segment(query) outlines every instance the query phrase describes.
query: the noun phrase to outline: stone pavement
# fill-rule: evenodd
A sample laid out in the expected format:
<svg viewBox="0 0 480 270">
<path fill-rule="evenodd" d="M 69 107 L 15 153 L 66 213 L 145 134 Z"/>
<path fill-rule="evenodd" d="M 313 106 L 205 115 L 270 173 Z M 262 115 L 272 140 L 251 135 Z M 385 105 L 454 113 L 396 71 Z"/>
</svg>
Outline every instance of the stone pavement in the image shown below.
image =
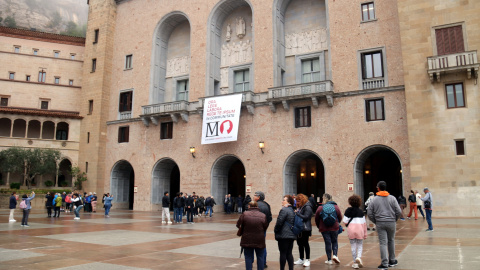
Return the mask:
<svg viewBox="0 0 480 270">
<path fill-rule="evenodd" d="M 227 215 L 219 213 L 210 218 L 195 218 L 195 224 L 186 224 L 170 225 L 162 224 L 160 212 L 140 212 L 112 209 L 109 218 L 105 218 L 102 213 L 82 213 L 80 221 L 74 221 L 72 213 L 62 213 L 61 218 L 47 218 L 44 210 L 36 209 L 32 210 L 28 228 L 20 227 L 21 213 L 17 208 L 15 215 L 17 222 L 8 224 L 8 209 L 0 210 L 0 269 L 26 268 L 33 269 L 187 269 L 245 269 L 243 257 L 239 259 L 240 249 L 235 225 L 238 214 Z M 433 219 L 435 232 L 426 233 L 426 221 L 421 218 L 417 221 L 411 220 L 397 222 L 396 249 L 399 265 L 394 269 L 433 269 L 437 270 L 466 269 L 480 269 L 480 218 L 462 219 Z M 352 260 L 349 243 L 345 232 L 339 236 L 339 251 L 340 265 L 325 265 L 324 243 L 320 233 L 316 230 L 311 238 L 311 269 L 329 269 L 334 270 L 351 269 Z M 379 256 L 378 239 L 376 232 L 369 232 L 369 236 L 364 243 L 363 261 L 365 265 L 364 269 L 376 269 L 380 262 Z M 277 244 L 273 232 L 274 219 L 267 233 L 268 269 L 279 269 Z M 294 258 L 298 260 L 298 250 L 295 243 L 294 250 Z M 295 266 L 295 269 L 308 269 L 301 266 Z"/>
</svg>

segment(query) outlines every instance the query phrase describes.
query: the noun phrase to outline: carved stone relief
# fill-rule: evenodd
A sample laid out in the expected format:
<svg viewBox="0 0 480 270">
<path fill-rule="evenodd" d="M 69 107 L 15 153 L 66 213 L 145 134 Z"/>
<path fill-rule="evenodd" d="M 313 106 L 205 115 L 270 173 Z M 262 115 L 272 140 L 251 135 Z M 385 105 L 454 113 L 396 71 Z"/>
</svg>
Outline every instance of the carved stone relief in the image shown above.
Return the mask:
<svg viewBox="0 0 480 270">
<path fill-rule="evenodd" d="M 227 27 L 226 38 L 226 42 L 229 42 L 231 39 L 231 34 L 232 32 L 230 24 L 228 24 Z"/>
<path fill-rule="evenodd" d="M 242 39 L 246 34 L 246 24 L 244 19 L 242 18 L 244 17 L 238 17 L 236 23 L 236 34 L 238 38 Z"/>
<path fill-rule="evenodd" d="M 221 82 L 220 87 L 223 88 L 227 87 L 227 89 L 229 85 L 228 84 L 228 74 L 229 76 L 228 71 L 229 71 L 228 67 L 224 68 L 221 68 L 220 73 L 221 71 Z"/>
<path fill-rule="evenodd" d="M 288 56 L 318 51 L 327 50 L 328 49 L 327 40 L 327 33 L 325 28 L 322 28 L 303 32 L 288 34 L 285 36 L 286 56 Z"/>
<path fill-rule="evenodd" d="M 189 59 L 188 55 L 183 57 L 179 57 L 167 60 L 166 77 L 171 77 L 188 74 L 189 72 Z"/>
<path fill-rule="evenodd" d="M 233 42 L 231 43 L 222 45 L 221 54 L 221 65 L 222 67 L 234 65 L 243 63 L 247 63 L 252 61 L 252 45 L 249 39 L 246 41 Z"/>
</svg>

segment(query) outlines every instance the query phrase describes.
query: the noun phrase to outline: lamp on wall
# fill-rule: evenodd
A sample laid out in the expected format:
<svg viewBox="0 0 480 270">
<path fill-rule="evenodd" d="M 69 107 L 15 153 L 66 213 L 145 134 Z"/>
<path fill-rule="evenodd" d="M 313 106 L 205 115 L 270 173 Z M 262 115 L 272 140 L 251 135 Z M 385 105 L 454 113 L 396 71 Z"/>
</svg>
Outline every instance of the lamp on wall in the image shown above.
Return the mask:
<svg viewBox="0 0 480 270">
<path fill-rule="evenodd" d="M 312 172 L 311 175 L 313 177 L 315 177 L 315 172 Z"/>
<path fill-rule="evenodd" d="M 368 174 L 366 175 L 370 174 L 370 171 L 369 170 L 365 170 L 365 174 Z"/>
<path fill-rule="evenodd" d="M 190 153 L 191 153 L 193 158 L 195 158 L 195 154 L 194 156 L 195 152 L 195 147 L 190 147 Z"/>
<path fill-rule="evenodd" d="M 265 145 L 263 141 L 260 141 L 259 143 L 259 147 L 262 153 L 263 155 L 264 153 L 263 148 L 264 150 L 265 146 Z"/>
<path fill-rule="evenodd" d="M 301 174 L 300 172 L 300 176 L 302 180 L 304 179 L 305 175 L 306 174 L 302 172 Z"/>
</svg>

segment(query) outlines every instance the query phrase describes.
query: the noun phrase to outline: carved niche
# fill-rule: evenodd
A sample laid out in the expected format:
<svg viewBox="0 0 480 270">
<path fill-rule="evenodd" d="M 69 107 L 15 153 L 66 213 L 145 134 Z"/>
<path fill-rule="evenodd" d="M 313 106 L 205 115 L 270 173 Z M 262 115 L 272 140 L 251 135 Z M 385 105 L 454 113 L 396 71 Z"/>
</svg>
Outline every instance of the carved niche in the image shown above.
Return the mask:
<svg viewBox="0 0 480 270">
<path fill-rule="evenodd" d="M 286 56 L 291 56 L 293 55 L 325 50 L 329 49 L 328 48 L 327 39 L 327 33 L 326 28 L 317 29 L 308 31 L 289 34 L 286 35 L 285 38 Z"/>
<path fill-rule="evenodd" d="M 234 42 L 222 45 L 221 52 L 221 65 L 222 67 L 251 62 L 252 60 L 252 45 L 249 39 L 245 41 Z"/>
<path fill-rule="evenodd" d="M 190 69 L 189 62 L 189 58 L 188 56 L 184 56 L 182 57 L 178 57 L 171 59 L 167 60 L 166 77 L 173 77 L 181 75 L 185 75 L 189 73 L 189 67 Z"/>
</svg>

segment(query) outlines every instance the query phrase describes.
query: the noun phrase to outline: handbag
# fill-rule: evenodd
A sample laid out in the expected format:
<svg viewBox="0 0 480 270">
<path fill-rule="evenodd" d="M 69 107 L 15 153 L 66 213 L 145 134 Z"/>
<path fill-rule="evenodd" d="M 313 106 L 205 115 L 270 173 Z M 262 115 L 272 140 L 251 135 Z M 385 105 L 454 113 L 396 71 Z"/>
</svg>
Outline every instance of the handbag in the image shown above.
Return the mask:
<svg viewBox="0 0 480 270">
<path fill-rule="evenodd" d="M 424 202 L 424 208 L 426 209 L 431 208 L 431 201 L 428 200 Z"/>
</svg>

